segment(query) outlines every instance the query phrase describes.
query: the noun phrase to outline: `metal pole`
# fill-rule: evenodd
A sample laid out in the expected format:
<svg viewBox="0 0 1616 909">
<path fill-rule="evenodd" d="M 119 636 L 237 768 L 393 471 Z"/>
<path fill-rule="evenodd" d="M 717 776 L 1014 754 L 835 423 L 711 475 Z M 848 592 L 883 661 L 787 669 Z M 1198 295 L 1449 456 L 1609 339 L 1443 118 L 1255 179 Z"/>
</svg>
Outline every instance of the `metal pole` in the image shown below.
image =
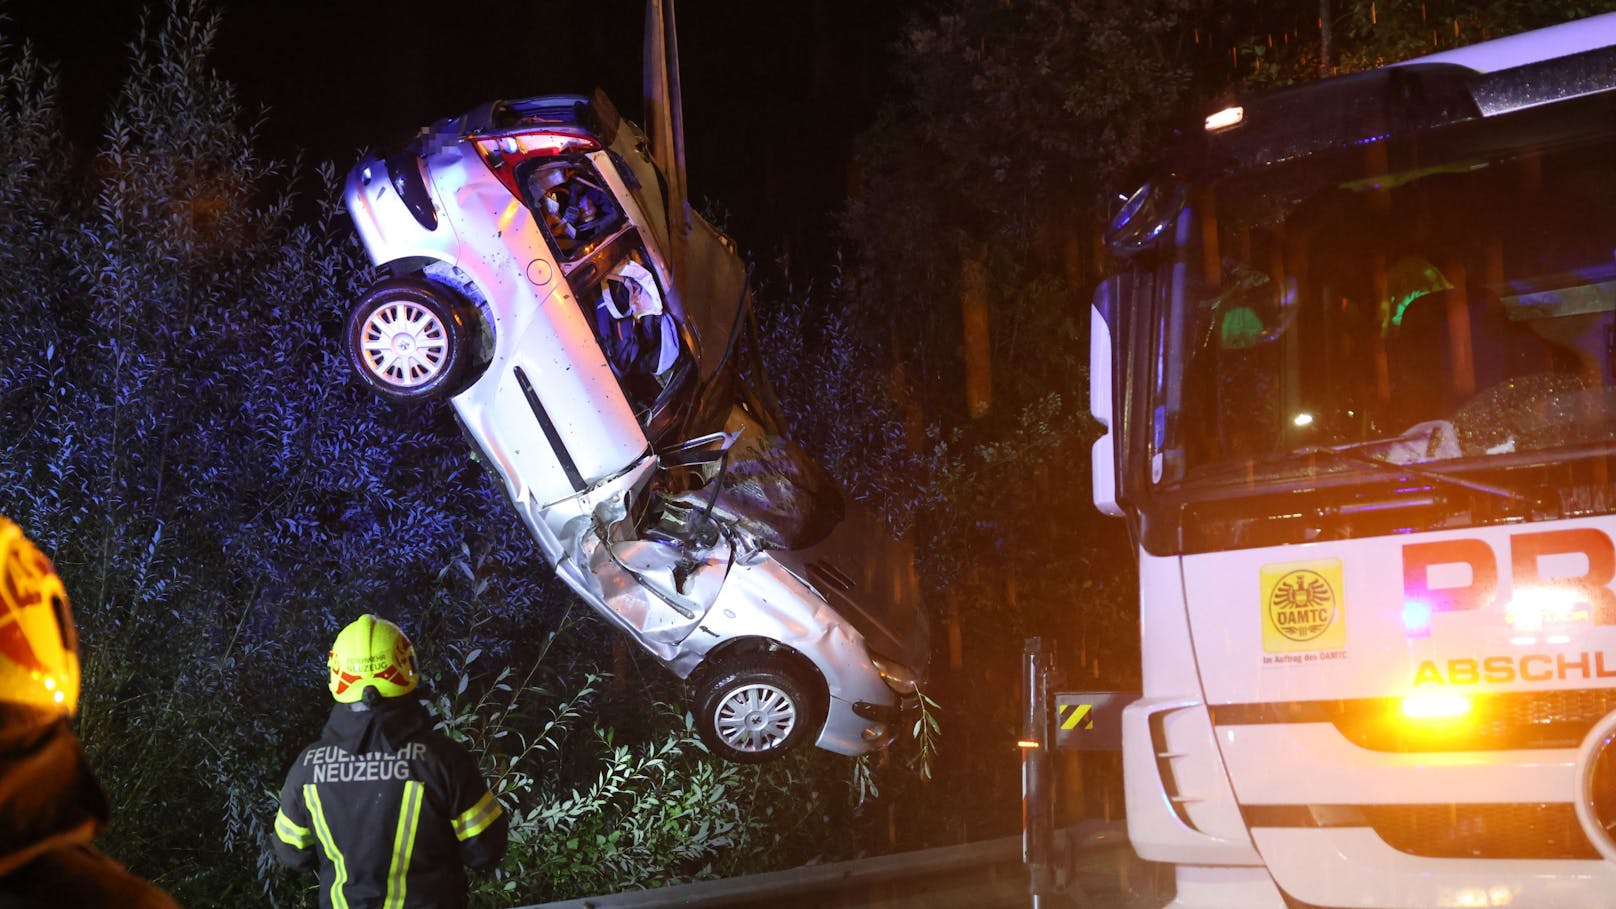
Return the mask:
<svg viewBox="0 0 1616 909">
<path fill-rule="evenodd" d="M 1049 749 L 1049 707 L 1047 685 L 1048 656 L 1041 637 L 1026 639 L 1023 660 L 1023 717 L 1021 738 L 1023 795 L 1023 859 L 1029 871 L 1029 888 L 1032 909 L 1041 909 L 1046 905 L 1045 897 L 1054 893 L 1054 876 L 1052 863 L 1053 839 L 1053 809 Z"/>
</svg>

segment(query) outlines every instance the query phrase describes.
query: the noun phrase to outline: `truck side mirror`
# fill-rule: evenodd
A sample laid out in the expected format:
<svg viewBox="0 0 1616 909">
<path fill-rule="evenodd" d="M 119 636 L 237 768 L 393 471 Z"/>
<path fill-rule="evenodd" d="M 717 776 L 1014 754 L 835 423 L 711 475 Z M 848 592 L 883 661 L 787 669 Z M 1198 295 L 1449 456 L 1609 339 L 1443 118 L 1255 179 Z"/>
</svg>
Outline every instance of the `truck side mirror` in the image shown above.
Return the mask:
<svg viewBox="0 0 1616 909">
<path fill-rule="evenodd" d="M 1104 514 L 1120 517 L 1123 513 L 1117 503 L 1116 490 L 1115 445 L 1112 432 L 1113 416 L 1113 368 L 1112 333 L 1106 316 L 1117 311 L 1120 278 L 1113 277 L 1103 280 L 1096 290 L 1091 310 L 1089 374 L 1089 403 L 1091 414 L 1105 431 L 1094 444 L 1091 453 L 1093 501 L 1097 509 Z"/>
</svg>

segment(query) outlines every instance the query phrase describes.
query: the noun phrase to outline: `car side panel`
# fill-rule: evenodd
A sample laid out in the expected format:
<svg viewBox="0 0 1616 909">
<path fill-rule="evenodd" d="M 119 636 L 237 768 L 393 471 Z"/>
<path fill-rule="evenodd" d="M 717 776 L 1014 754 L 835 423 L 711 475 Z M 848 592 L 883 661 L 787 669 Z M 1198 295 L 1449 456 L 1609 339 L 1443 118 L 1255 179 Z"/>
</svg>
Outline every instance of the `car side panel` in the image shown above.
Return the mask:
<svg viewBox="0 0 1616 909">
<path fill-rule="evenodd" d="M 429 161 L 436 194 L 449 200 L 444 213 L 460 241 L 454 262 L 483 292 L 495 339 L 493 359 L 481 378 L 452 400 L 455 408 L 507 481 L 514 500 L 547 503 L 563 500 L 605 478 L 620 473 L 644 454 L 648 444 L 531 212 L 493 177 L 473 150 L 463 144 L 436 152 Z"/>
</svg>

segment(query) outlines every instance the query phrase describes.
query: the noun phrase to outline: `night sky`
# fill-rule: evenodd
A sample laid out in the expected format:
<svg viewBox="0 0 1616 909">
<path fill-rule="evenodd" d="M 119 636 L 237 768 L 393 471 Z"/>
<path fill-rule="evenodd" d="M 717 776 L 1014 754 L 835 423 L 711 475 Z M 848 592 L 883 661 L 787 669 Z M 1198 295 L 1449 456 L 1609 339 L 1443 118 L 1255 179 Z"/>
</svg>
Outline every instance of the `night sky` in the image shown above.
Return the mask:
<svg viewBox="0 0 1616 909">
<path fill-rule="evenodd" d="M 215 0 L 225 15 L 214 66 L 237 86 L 249 110 L 267 107 L 263 148 L 282 157 L 298 150 L 347 168 L 361 148 L 381 148 L 404 140 L 422 125 L 493 99 L 603 88 L 625 114 L 639 122 L 643 0 L 534 0 L 359 3 L 328 0 Z M 677 5 L 692 197 L 705 210 L 713 210 L 750 255 L 769 258 L 788 246 L 798 261 L 820 258 L 830 250 L 831 214 L 846 195 L 846 162 L 853 137 L 869 123 L 891 80 L 890 46 L 917 1 L 854 3 L 843 0 L 685 0 Z M 70 133 L 84 146 L 94 142 L 127 61 L 126 46 L 138 29 L 142 6 L 134 0 L 90 0 L 78 3 L 0 0 L 11 23 L 0 28 L 9 41 L 31 39 L 42 57 L 61 64 Z"/>
</svg>

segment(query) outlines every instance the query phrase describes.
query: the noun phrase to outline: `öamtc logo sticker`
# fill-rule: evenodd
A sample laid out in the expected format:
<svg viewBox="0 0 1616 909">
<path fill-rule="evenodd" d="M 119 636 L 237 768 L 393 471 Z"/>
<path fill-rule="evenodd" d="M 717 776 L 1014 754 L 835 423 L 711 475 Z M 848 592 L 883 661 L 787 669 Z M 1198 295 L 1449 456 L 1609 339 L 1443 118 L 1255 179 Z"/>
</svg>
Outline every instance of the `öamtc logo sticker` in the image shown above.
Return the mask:
<svg viewBox="0 0 1616 909">
<path fill-rule="evenodd" d="M 1345 598 L 1340 559 L 1323 559 L 1314 561 L 1263 566 L 1261 570 L 1263 629 L 1263 648 L 1266 653 L 1295 653 L 1342 650 L 1346 643 L 1344 619 Z"/>
</svg>

